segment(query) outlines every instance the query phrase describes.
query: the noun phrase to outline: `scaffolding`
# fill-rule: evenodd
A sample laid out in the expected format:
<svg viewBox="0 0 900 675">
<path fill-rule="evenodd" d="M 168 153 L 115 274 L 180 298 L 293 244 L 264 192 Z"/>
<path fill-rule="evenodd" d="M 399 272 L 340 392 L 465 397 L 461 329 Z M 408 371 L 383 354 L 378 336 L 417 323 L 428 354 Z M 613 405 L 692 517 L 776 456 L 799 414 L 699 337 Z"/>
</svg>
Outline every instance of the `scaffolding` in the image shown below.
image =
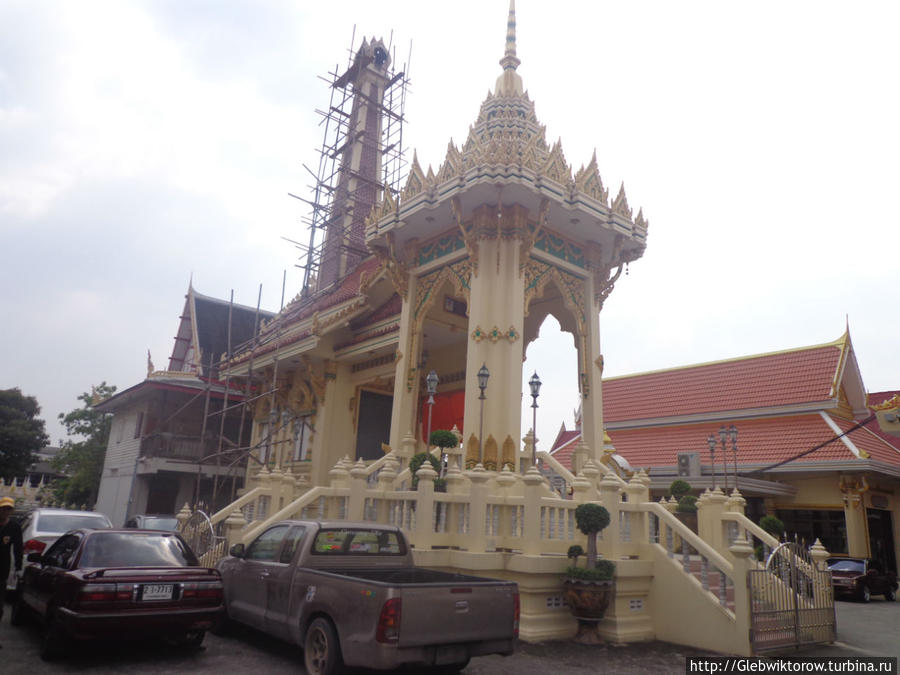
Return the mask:
<svg viewBox="0 0 900 675">
<path fill-rule="evenodd" d="M 374 101 L 353 86 L 354 65 L 356 56 L 355 27 L 350 47 L 347 66 L 342 73 L 337 65 L 328 75 L 318 77 L 329 85 L 330 99 L 327 109 L 316 109 L 323 132 L 323 140 L 318 152 L 318 166 L 315 172 L 304 164 L 313 181 L 309 188 L 312 198 L 306 199 L 290 194 L 310 206 L 309 215 L 300 220 L 308 229 L 308 240 L 305 244 L 290 240 L 301 253 L 297 266 L 304 271 L 300 295 L 301 303 L 312 298 L 322 262 L 327 231 L 340 235 L 340 250 L 363 258 L 369 255 L 358 241 L 348 237 L 353 219 L 344 218 L 352 211 L 356 193 L 363 187 L 373 188 L 372 180 L 347 167 L 344 175 L 355 178 L 353 191 L 345 191 L 341 181 L 344 151 L 363 136 L 362 132 L 351 133 L 350 124 L 354 101 L 360 97 L 370 103 L 375 103 L 382 117 L 381 133 L 375 149 L 381 159 L 380 179 L 373 183 L 377 195 L 388 189 L 396 197 L 409 165 L 404 156 L 403 131 L 406 97 L 409 85 L 407 74 L 410 56 L 400 69 L 396 69 L 396 50 L 390 42 L 388 48 L 391 58 L 382 102 Z M 343 221 L 339 231 L 334 230 Z"/>
</svg>

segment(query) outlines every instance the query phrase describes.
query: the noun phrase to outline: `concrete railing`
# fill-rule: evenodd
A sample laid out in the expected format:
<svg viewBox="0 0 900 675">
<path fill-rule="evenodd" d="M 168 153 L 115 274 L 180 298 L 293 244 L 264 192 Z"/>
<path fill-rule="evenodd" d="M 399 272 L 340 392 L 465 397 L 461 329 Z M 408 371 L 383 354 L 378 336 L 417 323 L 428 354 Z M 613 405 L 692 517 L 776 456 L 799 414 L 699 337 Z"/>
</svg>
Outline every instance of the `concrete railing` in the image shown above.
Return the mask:
<svg viewBox="0 0 900 675">
<path fill-rule="evenodd" d="M 464 471 L 452 464 L 446 474 L 446 492 L 435 492 L 435 470 L 427 463 L 417 470 L 417 490 L 404 489 L 410 478 L 408 468 L 401 471 L 397 458 L 391 453 L 371 464 L 342 460 L 329 471 L 329 485 L 307 488 L 288 474 L 263 471 L 257 478 L 257 485 L 228 507 L 212 516 L 213 523 L 221 523 L 227 542 L 209 556 L 222 555 L 232 543 L 248 543 L 270 525 L 282 519 L 359 520 L 398 525 L 406 534 L 420 564 L 516 579 L 523 594 L 523 631 L 536 639 L 561 638 L 574 632 L 574 621 L 559 614 L 553 596 L 559 591 L 569 546 L 587 542 L 576 526 L 574 511 L 584 502 L 601 503 L 610 513 L 611 522 L 598 539 L 598 553 L 617 563 L 617 596 L 625 606 L 612 609 L 604 624 L 610 639 L 664 639 L 701 648 L 749 655 L 748 628 L 750 606 L 745 581 L 747 570 L 757 568 L 750 543 L 752 536 L 770 546 L 778 542 L 743 515 L 743 499 L 727 498 L 718 490 L 698 499 L 698 532 L 694 531 L 674 515 L 674 503 L 653 503 L 649 495 L 650 478 L 640 471 L 627 481 L 589 460 L 576 476 L 559 465 L 552 467 L 570 484 L 571 496 L 561 496 L 550 488 L 548 480 L 533 466 L 523 475 L 509 471 L 489 472 L 480 466 Z M 688 631 L 665 607 L 691 608 L 691 619 L 705 629 Z M 655 610 L 637 622 L 630 602 L 640 600 Z"/>
</svg>

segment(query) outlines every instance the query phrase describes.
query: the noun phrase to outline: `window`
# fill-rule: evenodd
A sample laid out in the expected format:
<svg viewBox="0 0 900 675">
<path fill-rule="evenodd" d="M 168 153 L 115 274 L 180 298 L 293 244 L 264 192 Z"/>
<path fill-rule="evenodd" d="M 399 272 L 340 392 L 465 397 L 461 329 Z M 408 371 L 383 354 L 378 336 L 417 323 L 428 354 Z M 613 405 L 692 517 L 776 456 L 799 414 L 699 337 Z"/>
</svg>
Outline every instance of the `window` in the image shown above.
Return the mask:
<svg viewBox="0 0 900 675">
<path fill-rule="evenodd" d="M 264 464 L 267 462 L 271 440 L 269 436 L 269 423 L 260 423 L 259 430 L 258 444 L 259 450 L 258 455 L 260 463 Z"/>
<path fill-rule="evenodd" d="M 786 535 L 792 539 L 795 534 L 809 547 L 818 539 L 830 553 L 847 553 L 848 549 L 845 520 L 843 510 L 835 509 L 831 510 L 821 509 L 779 509 L 776 513 L 777 517 L 784 523 Z"/>
<path fill-rule="evenodd" d="M 288 525 L 278 525 L 266 531 L 250 544 L 244 557 L 248 560 L 265 561 L 271 562 L 275 560 L 282 542 L 288 530 Z"/>
<path fill-rule="evenodd" d="M 83 536 L 79 534 L 72 534 L 61 537 L 47 552 L 44 557 L 45 564 L 56 567 L 67 568 L 72 559 L 73 555 L 77 550 Z"/>
<path fill-rule="evenodd" d="M 306 461 L 307 459 L 312 428 L 309 415 L 295 419 L 294 424 L 293 461 Z"/>
<path fill-rule="evenodd" d="M 387 555 L 405 555 L 406 551 L 395 532 L 363 529 L 323 529 L 316 536 L 312 553 L 317 554 Z"/>
<path fill-rule="evenodd" d="M 143 411 L 137 413 L 134 433 L 133 438 L 138 439 L 141 435 L 141 431 L 143 423 L 144 415 Z"/>
<path fill-rule="evenodd" d="M 182 567 L 199 565 L 194 555 L 178 537 L 167 533 L 115 532 L 93 534 L 87 538 L 79 567 L 133 567 L 137 566 Z"/>
<path fill-rule="evenodd" d="M 292 560 L 295 552 L 302 541 L 306 531 L 306 528 L 302 526 L 293 526 L 290 530 L 285 538 L 283 546 L 279 558 L 279 562 L 289 564 Z"/>
</svg>

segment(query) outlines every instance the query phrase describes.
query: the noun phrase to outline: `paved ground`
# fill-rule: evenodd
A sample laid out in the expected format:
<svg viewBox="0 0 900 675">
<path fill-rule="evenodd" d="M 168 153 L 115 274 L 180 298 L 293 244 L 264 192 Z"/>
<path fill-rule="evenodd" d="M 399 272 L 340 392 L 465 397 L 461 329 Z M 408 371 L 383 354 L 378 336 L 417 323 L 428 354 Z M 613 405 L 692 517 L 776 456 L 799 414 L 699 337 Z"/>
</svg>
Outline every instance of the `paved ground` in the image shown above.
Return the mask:
<svg viewBox="0 0 900 675">
<path fill-rule="evenodd" d="M 208 636 L 204 648 L 198 651 L 174 649 L 157 642 L 139 644 L 93 644 L 80 647 L 59 663 L 45 664 L 39 658 L 39 635 L 36 625 L 22 629 L 9 626 L 7 613 L 0 625 L 0 672 L 10 675 L 18 674 L 73 673 L 148 675 L 188 672 L 194 675 L 220 675 L 254 673 L 261 675 L 295 674 L 304 672 L 300 649 L 251 631 L 241 631 L 230 637 Z M 686 656 L 715 656 L 715 653 L 658 642 L 619 646 L 606 645 L 586 646 L 564 641 L 522 645 L 511 657 L 484 657 L 475 659 L 465 671 L 465 675 L 591 675 L 598 673 L 684 674 Z M 898 656 L 897 626 L 900 622 L 900 603 L 876 599 L 870 604 L 837 602 L 838 643 L 778 654 L 782 656 Z"/>
</svg>

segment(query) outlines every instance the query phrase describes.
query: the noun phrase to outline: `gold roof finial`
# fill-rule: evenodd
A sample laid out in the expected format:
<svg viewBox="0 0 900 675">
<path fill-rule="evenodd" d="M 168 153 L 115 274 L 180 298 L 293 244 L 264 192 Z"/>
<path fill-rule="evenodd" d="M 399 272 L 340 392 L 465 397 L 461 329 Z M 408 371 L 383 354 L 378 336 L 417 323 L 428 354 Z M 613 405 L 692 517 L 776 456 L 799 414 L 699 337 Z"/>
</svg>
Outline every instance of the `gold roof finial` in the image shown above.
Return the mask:
<svg viewBox="0 0 900 675">
<path fill-rule="evenodd" d="M 506 42 L 504 56 L 499 62 L 503 69 L 503 73 L 497 80 L 495 94 L 508 96 L 519 95 L 523 94 L 523 86 L 521 77 L 515 72 L 521 62 L 516 55 L 516 35 L 515 0 L 510 0 L 509 12 L 507 25 Z"/>
</svg>

